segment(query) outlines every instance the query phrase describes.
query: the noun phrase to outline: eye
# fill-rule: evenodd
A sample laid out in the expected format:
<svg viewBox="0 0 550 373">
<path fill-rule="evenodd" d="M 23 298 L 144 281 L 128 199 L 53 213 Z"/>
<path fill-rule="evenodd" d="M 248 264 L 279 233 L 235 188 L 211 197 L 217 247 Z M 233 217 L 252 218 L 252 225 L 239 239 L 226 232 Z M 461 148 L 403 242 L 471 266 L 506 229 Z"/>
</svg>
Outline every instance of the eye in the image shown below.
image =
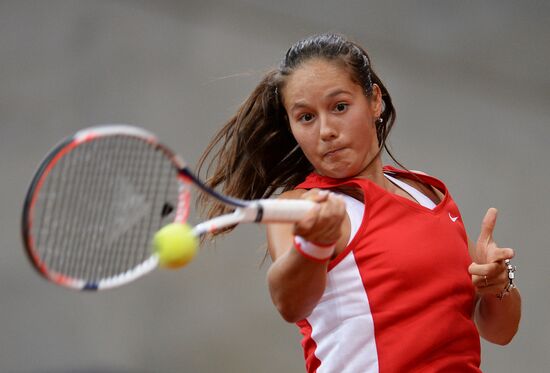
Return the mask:
<svg viewBox="0 0 550 373">
<path fill-rule="evenodd" d="M 333 109 L 337 112 L 342 112 L 346 111 L 349 105 L 346 103 L 341 102 L 341 103 L 336 104 L 335 109 Z"/>
<path fill-rule="evenodd" d="M 298 119 L 300 122 L 304 122 L 306 123 L 312 121 L 314 117 L 313 116 L 313 115 L 309 113 L 306 113 L 299 116 Z"/>
</svg>

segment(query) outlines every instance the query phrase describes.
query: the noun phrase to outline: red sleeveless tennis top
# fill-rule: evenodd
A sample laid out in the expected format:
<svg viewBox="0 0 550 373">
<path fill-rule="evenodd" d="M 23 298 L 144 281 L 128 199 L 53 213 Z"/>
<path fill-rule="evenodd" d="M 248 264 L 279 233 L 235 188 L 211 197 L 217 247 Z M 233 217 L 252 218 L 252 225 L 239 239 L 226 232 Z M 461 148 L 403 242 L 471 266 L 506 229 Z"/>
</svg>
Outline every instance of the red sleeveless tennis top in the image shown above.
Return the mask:
<svg viewBox="0 0 550 373">
<path fill-rule="evenodd" d="M 340 186 L 355 186 L 364 192 L 365 211 L 359 230 L 347 247 L 330 264 L 325 292 L 311 315 L 297 323 L 304 337 L 302 342 L 308 372 L 480 372 L 480 343 L 477 329 L 472 319 L 475 293 L 468 270 L 471 260 L 469 256 L 467 238 L 460 213 L 444 184 L 431 176 L 416 174 L 422 181 L 444 192 L 443 200 L 432 210 L 385 190 L 367 179 L 333 179 L 312 173 L 297 188 L 315 188 L 328 189 Z M 404 178 L 411 177 L 410 173 L 385 166 L 384 171 Z"/>
</svg>

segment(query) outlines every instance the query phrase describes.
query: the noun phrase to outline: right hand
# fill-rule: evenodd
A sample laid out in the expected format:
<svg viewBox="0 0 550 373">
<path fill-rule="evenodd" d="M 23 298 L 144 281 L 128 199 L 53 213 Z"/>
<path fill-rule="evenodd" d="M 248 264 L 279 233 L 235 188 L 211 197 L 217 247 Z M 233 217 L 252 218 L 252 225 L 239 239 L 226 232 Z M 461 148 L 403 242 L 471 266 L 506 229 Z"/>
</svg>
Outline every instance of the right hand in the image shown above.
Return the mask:
<svg viewBox="0 0 550 373">
<path fill-rule="evenodd" d="M 342 227 L 346 214 L 345 203 L 342 197 L 334 193 L 327 190 L 311 189 L 302 195 L 302 198 L 316 202 L 317 204 L 301 221 L 294 223 L 294 234 L 303 237 L 305 240 L 322 245 L 334 243 L 339 239 L 342 233 Z"/>
</svg>

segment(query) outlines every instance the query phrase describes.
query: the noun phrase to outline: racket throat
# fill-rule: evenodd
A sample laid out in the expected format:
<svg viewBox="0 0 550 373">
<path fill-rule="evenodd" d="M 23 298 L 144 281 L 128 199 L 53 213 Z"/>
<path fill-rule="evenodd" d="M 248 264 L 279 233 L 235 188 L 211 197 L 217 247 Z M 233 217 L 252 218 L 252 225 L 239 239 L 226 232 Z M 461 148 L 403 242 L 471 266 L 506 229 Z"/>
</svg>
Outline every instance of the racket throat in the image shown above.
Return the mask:
<svg viewBox="0 0 550 373">
<path fill-rule="evenodd" d="M 263 208 L 258 203 L 254 203 L 244 208 L 237 208 L 233 213 L 222 215 L 196 225 L 193 229 L 193 233 L 198 237 L 208 233 L 213 233 L 228 227 L 241 223 L 245 223 L 260 222 L 263 215 Z"/>
</svg>

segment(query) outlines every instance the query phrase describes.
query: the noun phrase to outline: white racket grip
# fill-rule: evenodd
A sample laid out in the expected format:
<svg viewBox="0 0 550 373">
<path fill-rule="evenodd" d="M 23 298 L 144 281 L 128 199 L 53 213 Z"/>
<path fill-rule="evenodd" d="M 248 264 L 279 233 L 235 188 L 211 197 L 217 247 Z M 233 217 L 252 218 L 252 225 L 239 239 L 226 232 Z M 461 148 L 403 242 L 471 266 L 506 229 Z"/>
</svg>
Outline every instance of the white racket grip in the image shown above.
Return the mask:
<svg viewBox="0 0 550 373">
<path fill-rule="evenodd" d="M 266 199 L 257 201 L 262 206 L 263 214 L 261 220 L 262 223 L 291 222 L 295 222 L 301 220 L 316 204 L 315 202 L 303 199 Z"/>
</svg>

